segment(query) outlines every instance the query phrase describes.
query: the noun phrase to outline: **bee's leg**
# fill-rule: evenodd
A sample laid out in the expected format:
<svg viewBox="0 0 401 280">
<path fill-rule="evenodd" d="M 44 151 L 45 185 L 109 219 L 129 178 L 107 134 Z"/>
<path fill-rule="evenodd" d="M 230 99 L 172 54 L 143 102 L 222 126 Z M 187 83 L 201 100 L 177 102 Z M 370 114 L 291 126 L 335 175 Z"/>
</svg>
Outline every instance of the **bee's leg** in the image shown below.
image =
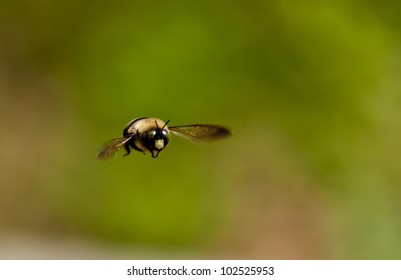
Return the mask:
<svg viewBox="0 0 401 280">
<path fill-rule="evenodd" d="M 130 148 L 128 144 L 125 144 L 124 147 L 126 151 L 127 152 L 123 155 L 124 157 L 129 155 L 130 153 Z"/>
<path fill-rule="evenodd" d="M 157 158 L 160 151 L 159 149 L 156 154 L 155 154 L 153 150 L 151 151 L 152 157 L 153 158 Z"/>
</svg>

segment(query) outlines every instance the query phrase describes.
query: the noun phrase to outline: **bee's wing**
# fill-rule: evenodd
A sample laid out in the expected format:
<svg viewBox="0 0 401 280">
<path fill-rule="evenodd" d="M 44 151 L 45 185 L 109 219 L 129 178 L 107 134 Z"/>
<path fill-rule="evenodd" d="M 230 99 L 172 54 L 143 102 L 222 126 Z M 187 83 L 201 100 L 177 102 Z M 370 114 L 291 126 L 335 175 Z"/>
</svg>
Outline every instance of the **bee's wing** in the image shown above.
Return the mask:
<svg viewBox="0 0 401 280">
<path fill-rule="evenodd" d="M 122 137 L 111 140 L 104 145 L 100 151 L 97 157 L 99 160 L 108 159 L 114 156 L 119 150 L 122 147 L 131 139 L 133 135 L 129 135 L 129 136 Z"/>
<path fill-rule="evenodd" d="M 168 128 L 174 134 L 196 143 L 203 143 L 224 138 L 230 136 L 231 132 L 226 128 L 217 125 L 199 124 L 194 125 L 174 126 Z"/>
</svg>

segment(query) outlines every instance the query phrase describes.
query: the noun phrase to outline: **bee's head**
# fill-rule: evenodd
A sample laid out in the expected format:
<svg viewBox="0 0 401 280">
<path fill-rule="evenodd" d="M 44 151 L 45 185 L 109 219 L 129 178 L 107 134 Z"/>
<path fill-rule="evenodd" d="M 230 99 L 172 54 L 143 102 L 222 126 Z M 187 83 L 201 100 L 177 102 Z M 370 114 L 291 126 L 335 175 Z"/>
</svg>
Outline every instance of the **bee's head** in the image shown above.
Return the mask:
<svg viewBox="0 0 401 280">
<path fill-rule="evenodd" d="M 156 158 L 158 156 L 159 152 L 163 150 L 168 144 L 170 139 L 170 134 L 168 129 L 167 126 L 168 121 L 160 128 L 155 120 L 155 127 L 151 129 L 144 133 L 143 132 L 142 138 L 143 144 L 151 153 L 153 158 Z"/>
</svg>

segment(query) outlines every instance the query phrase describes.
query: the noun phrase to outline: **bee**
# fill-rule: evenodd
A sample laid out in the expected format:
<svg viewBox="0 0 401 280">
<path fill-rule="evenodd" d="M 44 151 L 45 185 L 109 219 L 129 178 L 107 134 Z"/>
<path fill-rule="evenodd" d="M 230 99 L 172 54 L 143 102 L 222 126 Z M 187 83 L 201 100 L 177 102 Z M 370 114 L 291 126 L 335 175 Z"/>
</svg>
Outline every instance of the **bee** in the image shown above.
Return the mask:
<svg viewBox="0 0 401 280">
<path fill-rule="evenodd" d="M 129 122 L 123 130 L 123 136 L 112 140 L 106 143 L 100 151 L 98 155 L 98 159 L 107 159 L 113 157 L 123 146 L 126 152 L 124 157 L 130 154 L 131 148 L 139 152 L 145 153 L 150 152 L 153 158 L 157 158 L 159 154 L 170 143 L 170 132 L 193 142 L 198 143 L 203 143 L 224 138 L 230 136 L 231 133 L 228 129 L 218 125 L 202 124 L 175 126 L 168 127 L 169 119 L 166 123 L 157 118 L 144 117 L 140 117 Z"/>
</svg>

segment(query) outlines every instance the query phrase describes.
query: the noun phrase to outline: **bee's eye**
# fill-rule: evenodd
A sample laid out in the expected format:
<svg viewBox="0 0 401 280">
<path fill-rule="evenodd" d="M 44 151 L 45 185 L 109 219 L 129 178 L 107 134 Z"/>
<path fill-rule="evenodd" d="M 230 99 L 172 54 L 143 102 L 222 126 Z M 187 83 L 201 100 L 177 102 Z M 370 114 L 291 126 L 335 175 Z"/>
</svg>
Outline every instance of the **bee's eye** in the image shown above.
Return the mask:
<svg viewBox="0 0 401 280">
<path fill-rule="evenodd" d="M 146 135 L 146 136 L 148 140 L 152 140 L 155 139 L 157 133 L 156 130 L 151 130 L 147 132 Z"/>
</svg>

